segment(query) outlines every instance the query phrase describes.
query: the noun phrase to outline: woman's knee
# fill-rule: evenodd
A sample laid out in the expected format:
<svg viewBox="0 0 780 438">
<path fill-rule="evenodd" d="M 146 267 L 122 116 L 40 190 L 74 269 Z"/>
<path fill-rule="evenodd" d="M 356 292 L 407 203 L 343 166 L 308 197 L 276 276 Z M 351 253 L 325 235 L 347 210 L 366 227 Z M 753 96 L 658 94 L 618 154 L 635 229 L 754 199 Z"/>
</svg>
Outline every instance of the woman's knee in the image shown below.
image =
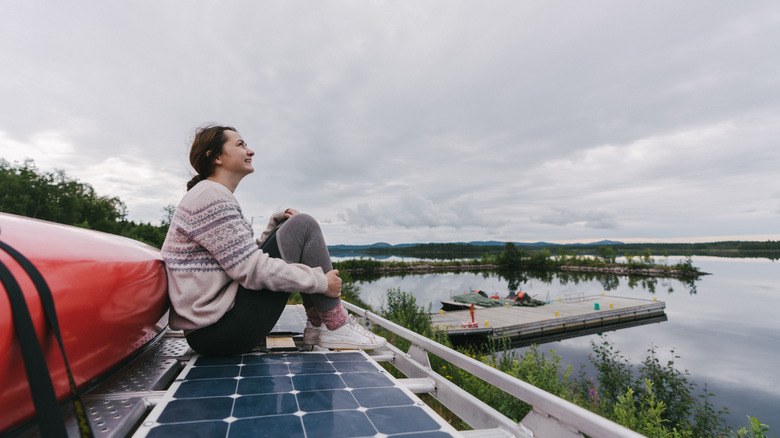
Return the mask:
<svg viewBox="0 0 780 438">
<path fill-rule="evenodd" d="M 304 213 L 297 213 L 289 218 L 285 223 L 298 224 L 302 226 L 313 226 L 319 228 L 319 224 L 314 217 L 308 214 Z"/>
<path fill-rule="evenodd" d="M 320 225 L 313 216 L 303 213 L 299 213 L 294 215 L 282 224 L 282 228 L 279 229 L 285 234 L 288 232 L 292 232 L 295 234 L 303 236 L 310 236 L 321 233 Z"/>
</svg>

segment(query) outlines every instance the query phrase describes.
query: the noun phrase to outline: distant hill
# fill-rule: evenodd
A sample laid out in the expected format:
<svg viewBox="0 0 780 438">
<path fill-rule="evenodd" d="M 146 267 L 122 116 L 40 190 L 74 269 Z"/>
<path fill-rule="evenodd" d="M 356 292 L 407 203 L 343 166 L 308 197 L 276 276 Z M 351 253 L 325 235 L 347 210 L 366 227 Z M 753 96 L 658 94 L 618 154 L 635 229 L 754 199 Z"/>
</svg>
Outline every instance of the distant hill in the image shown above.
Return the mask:
<svg viewBox="0 0 780 438">
<path fill-rule="evenodd" d="M 597 246 L 614 245 L 622 245 L 626 244 L 624 242 L 607 240 L 603 240 L 601 241 L 594 242 L 588 243 L 581 243 L 567 244 L 570 245 L 583 245 L 592 246 L 599 245 Z"/>
<path fill-rule="evenodd" d="M 346 252 L 351 251 L 359 251 L 370 248 L 397 248 L 413 246 L 418 244 L 404 244 L 392 245 L 388 243 L 383 242 L 379 242 L 368 245 L 332 245 L 327 247 L 331 251 L 342 251 Z"/>
</svg>

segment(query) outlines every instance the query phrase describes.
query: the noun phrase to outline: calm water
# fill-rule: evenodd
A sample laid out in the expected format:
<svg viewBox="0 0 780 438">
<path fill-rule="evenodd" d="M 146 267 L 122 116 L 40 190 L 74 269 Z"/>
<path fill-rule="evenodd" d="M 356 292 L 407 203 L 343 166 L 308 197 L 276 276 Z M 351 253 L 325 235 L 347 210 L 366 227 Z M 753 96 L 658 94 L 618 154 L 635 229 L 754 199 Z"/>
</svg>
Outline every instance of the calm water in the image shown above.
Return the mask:
<svg viewBox="0 0 780 438">
<path fill-rule="evenodd" d="M 740 259 L 705 257 L 693 257 L 694 265 L 711 274 L 695 282 L 695 289 L 677 280 L 658 279 L 655 284 L 629 284 L 627 277 L 611 277 L 607 280 L 562 278 L 556 275 L 544 280 L 530 278 L 520 282 L 521 289 L 543 300 L 574 295 L 613 295 L 665 301 L 668 321 L 603 333 L 604 337 L 637 367 L 647 356 L 647 350 L 653 344 L 663 363 L 677 355 L 674 366 L 681 371 L 688 370 L 692 381 L 716 395 L 711 401 L 717 410 L 726 405 L 731 413 L 726 416 L 729 425 L 736 427 L 747 425 L 746 415 L 754 416 L 770 427 L 771 436 L 780 435 L 780 287 L 780 265 L 767 259 Z M 397 288 L 413 294 L 420 305 L 431 305 L 434 312 L 440 309 L 440 301 L 473 288 L 505 295 L 508 291 L 508 282 L 494 274 L 461 273 L 457 274 L 433 274 L 398 277 L 384 277 L 374 281 L 360 283 L 361 298 L 376 309 L 381 308 L 387 288 Z M 581 364 L 589 365 L 588 354 L 592 351 L 591 342 L 600 343 L 602 338 L 596 334 L 540 345 L 540 351 L 555 350 L 565 364 L 573 364 L 576 372 Z"/>
</svg>

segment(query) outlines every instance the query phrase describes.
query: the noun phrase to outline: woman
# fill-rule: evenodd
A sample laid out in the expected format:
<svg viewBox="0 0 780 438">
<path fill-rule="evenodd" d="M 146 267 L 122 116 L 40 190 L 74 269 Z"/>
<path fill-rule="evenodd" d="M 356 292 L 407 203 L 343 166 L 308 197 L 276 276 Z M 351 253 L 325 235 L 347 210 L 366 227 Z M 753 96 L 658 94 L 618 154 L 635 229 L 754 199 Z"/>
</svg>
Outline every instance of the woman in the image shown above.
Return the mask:
<svg viewBox="0 0 780 438">
<path fill-rule="evenodd" d="M 341 281 L 333 267 L 320 227 L 312 217 L 290 209 L 273 215 L 266 230 L 255 240 L 250 223 L 245 219 L 233 193 L 242 179 L 253 172 L 253 152 L 234 128 L 223 126 L 206 126 L 197 131 L 190 152 L 190 162 L 197 173 L 187 185 L 188 190 L 175 211 L 161 252 L 167 268 L 171 309 L 169 323 L 172 329 L 183 330 L 190 346 L 200 354 L 227 355 L 249 352 L 268 335 L 280 316 L 291 292 L 300 292 L 307 317 L 304 342 L 327 348 L 350 349 L 369 349 L 383 347 L 385 339 L 367 331 L 349 316 L 340 301 Z"/>
</svg>

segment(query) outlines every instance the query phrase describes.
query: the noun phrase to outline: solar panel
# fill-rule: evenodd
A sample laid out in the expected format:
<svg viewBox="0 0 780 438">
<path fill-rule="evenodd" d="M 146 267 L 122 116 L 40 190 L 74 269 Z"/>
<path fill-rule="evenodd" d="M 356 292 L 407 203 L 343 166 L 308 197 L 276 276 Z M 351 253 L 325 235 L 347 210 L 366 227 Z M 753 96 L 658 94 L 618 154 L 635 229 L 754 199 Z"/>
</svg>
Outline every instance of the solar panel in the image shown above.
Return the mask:
<svg viewBox="0 0 780 438">
<path fill-rule="evenodd" d="M 270 332 L 274 334 L 302 334 L 307 320 L 305 310 L 302 305 L 287 305 L 279 319 Z"/>
<path fill-rule="evenodd" d="M 190 360 L 180 376 L 136 432 L 136 437 L 360 437 L 456 437 L 460 434 L 362 351 L 330 352 L 326 351 L 278 354 L 253 353 L 228 357 L 195 357 Z"/>
</svg>

